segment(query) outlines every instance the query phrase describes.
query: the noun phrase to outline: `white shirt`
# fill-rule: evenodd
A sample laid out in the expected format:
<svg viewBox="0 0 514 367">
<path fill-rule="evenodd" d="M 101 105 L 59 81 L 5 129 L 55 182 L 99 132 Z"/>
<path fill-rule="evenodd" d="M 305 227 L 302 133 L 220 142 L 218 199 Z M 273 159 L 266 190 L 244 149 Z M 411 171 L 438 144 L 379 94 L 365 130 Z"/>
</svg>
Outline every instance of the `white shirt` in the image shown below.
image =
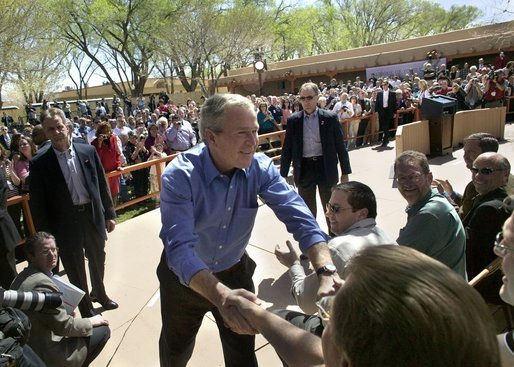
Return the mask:
<svg viewBox="0 0 514 367">
<path fill-rule="evenodd" d="M 380 228 L 376 224 L 375 218 L 367 218 L 354 224 L 345 232 L 329 241 L 328 245 L 332 259 L 340 277 L 344 279 L 347 275 L 344 271 L 347 263 L 352 257 L 362 249 L 373 246 L 382 245 L 396 245 L 396 242 L 392 239 Z M 306 276 L 303 266 L 299 264 L 295 264 L 288 270 L 292 280 L 292 286 L 291 290 L 295 298 L 297 303 L 304 312 L 308 314 L 313 314 L 317 312 L 318 308 L 315 303 L 319 286 L 319 282 L 316 273 L 312 273 Z"/>
<path fill-rule="evenodd" d="M 343 109 L 342 111 L 343 106 L 346 106 L 348 109 L 348 111 L 351 111 L 351 116 L 353 116 L 354 112 L 353 106 L 349 100 L 348 102 L 348 100 L 344 102 L 340 101 L 336 103 L 332 111 L 338 113 L 338 117 L 339 119 L 344 118 L 343 115 Z M 339 110 L 339 114 L 338 112 Z"/>
<path fill-rule="evenodd" d="M 386 92 L 386 90 L 383 91 L 383 108 L 387 108 L 388 106 L 388 102 L 389 88 Z"/>
<path fill-rule="evenodd" d="M 71 197 L 73 201 L 74 205 L 82 204 L 90 202 L 90 197 L 85 185 L 85 180 L 82 172 L 80 163 L 72 144 L 64 153 L 53 148 L 65 180 Z M 87 162 L 83 163 L 87 165 Z"/>
</svg>

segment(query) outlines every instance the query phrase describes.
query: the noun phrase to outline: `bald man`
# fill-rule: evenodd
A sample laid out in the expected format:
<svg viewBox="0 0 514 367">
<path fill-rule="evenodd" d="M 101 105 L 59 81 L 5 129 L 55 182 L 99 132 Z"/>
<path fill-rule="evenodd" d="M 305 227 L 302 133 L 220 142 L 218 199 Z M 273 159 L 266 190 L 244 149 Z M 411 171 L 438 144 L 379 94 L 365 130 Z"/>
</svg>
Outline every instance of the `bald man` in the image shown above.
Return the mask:
<svg viewBox="0 0 514 367">
<path fill-rule="evenodd" d="M 506 186 L 510 171 L 510 163 L 505 157 L 497 153 L 489 152 L 480 154 L 474 161 L 471 168 L 473 185 L 478 194 L 473 199 L 471 210 L 462 220 L 466 233 L 466 256 L 467 272 L 470 279 L 474 277 L 496 258 L 493 249 L 496 234 L 500 231 L 503 224 L 510 214 L 510 210 L 502 202 L 507 197 Z M 492 276 L 483 282 L 477 289 L 489 303 L 500 304 L 498 293 L 501 282 L 501 274 Z"/>
</svg>

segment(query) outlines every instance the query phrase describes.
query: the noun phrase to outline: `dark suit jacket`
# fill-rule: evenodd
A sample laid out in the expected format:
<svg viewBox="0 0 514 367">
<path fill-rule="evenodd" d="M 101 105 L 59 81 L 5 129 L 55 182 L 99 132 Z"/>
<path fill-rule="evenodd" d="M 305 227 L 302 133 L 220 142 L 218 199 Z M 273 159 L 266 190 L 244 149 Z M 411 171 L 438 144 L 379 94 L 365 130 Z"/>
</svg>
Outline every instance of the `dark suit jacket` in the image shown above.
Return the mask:
<svg viewBox="0 0 514 367">
<path fill-rule="evenodd" d="M 7 207 L 8 187 L 6 179 L 0 170 L 0 256 L 3 256 L 9 252 L 13 251 L 21 239 L 14 223 L 11 217 L 8 212 Z"/>
<path fill-rule="evenodd" d="M 336 114 L 330 111 L 318 109 L 319 118 L 320 136 L 322 146 L 324 165 L 328 184 L 332 186 L 339 182 L 337 163 L 340 163 L 342 174 L 351 174 L 351 169 L 348 152 L 344 143 L 342 126 L 339 122 Z M 291 161 L 293 164 L 294 181 L 298 183 L 301 176 L 301 166 L 303 154 L 303 128 L 304 112 L 300 111 L 290 116 L 288 120 L 284 144 L 282 150 L 280 172 L 282 177 L 287 177 Z"/>
<path fill-rule="evenodd" d="M 511 214 L 509 210 L 503 205 L 503 201 L 507 195 L 504 187 L 500 187 L 484 195 L 479 195 L 474 198 L 471 211 L 461 220 L 466 230 L 466 252 L 467 258 L 466 262 L 469 279 L 473 278 L 497 257 L 493 251 L 493 246 L 497 234 L 502 228 L 504 222 Z"/>
<path fill-rule="evenodd" d="M 395 92 L 390 89 L 389 88 L 388 99 L 388 107 L 387 112 L 389 118 L 393 118 L 395 113 L 396 113 L 396 96 Z M 379 92 L 377 95 L 375 107 L 375 111 L 379 113 L 381 115 L 385 113 L 386 112 L 383 108 L 383 92 Z"/>
<path fill-rule="evenodd" d="M 76 219 L 74 215 L 73 202 L 53 148 L 51 146 L 40 154 L 36 155 L 31 162 L 30 173 L 30 206 L 35 226 L 37 231 L 47 231 L 58 238 L 71 239 L 75 238 L 76 228 Z M 107 238 L 105 226 L 105 220 L 115 218 L 115 213 L 109 190 L 106 181 L 103 168 L 94 147 L 86 144 L 73 144 L 90 198 L 92 207 L 92 221 L 99 234 L 105 239 Z"/>
</svg>

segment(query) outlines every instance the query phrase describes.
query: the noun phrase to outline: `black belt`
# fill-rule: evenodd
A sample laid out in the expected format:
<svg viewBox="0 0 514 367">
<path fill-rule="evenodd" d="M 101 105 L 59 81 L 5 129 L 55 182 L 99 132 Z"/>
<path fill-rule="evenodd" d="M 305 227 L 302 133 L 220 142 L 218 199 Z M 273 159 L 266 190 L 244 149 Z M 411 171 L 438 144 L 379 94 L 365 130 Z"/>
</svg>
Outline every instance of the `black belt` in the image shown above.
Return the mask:
<svg viewBox="0 0 514 367">
<path fill-rule="evenodd" d="M 322 160 L 323 156 L 315 156 L 311 157 L 303 157 L 302 159 L 303 161 L 312 162 L 318 161 Z"/>
<path fill-rule="evenodd" d="M 222 271 L 212 273 L 216 276 L 221 276 L 230 274 L 238 272 L 244 264 L 245 261 L 247 256 L 248 256 L 246 252 L 245 252 L 239 261 L 231 267 Z"/>
<path fill-rule="evenodd" d="M 91 208 L 91 204 L 89 203 L 84 203 L 86 204 L 82 204 L 74 205 L 73 207 L 76 212 L 84 212 L 90 209 Z"/>
</svg>

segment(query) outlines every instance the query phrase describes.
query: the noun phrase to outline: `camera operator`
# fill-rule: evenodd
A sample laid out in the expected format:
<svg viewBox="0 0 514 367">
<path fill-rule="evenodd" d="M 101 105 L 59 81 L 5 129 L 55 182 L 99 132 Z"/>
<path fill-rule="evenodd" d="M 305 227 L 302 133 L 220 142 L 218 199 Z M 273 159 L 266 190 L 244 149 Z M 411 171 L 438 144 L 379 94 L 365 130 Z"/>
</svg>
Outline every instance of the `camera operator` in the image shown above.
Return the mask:
<svg viewBox="0 0 514 367">
<path fill-rule="evenodd" d="M 504 100 L 505 92 L 508 86 L 508 82 L 505 78 L 504 69 L 499 69 L 484 76 L 484 88 L 485 92 L 483 96 L 483 107 L 486 108 L 502 107 L 504 104 Z"/>
<path fill-rule="evenodd" d="M 465 94 L 466 92 L 465 102 L 470 109 L 480 108 L 480 104 L 482 99 L 483 93 L 480 84 L 479 79 L 475 77 L 471 77 L 464 89 Z"/>
<path fill-rule="evenodd" d="M 110 331 L 107 320 L 101 315 L 97 315 L 87 318 L 76 318 L 67 314 L 65 309 L 62 305 L 55 309 L 44 309 L 40 311 L 27 311 L 32 327 L 28 344 L 43 360 L 49 366 L 55 367 L 64 366 L 88 366 L 100 353 L 110 336 Z M 15 279 L 11 288 L 23 291 L 59 292 L 59 289 L 52 279 L 52 269 L 56 266 L 57 256 L 57 249 L 54 237 L 46 232 L 37 232 L 36 234 L 28 238 L 25 244 L 25 250 L 29 265 Z"/>
</svg>

